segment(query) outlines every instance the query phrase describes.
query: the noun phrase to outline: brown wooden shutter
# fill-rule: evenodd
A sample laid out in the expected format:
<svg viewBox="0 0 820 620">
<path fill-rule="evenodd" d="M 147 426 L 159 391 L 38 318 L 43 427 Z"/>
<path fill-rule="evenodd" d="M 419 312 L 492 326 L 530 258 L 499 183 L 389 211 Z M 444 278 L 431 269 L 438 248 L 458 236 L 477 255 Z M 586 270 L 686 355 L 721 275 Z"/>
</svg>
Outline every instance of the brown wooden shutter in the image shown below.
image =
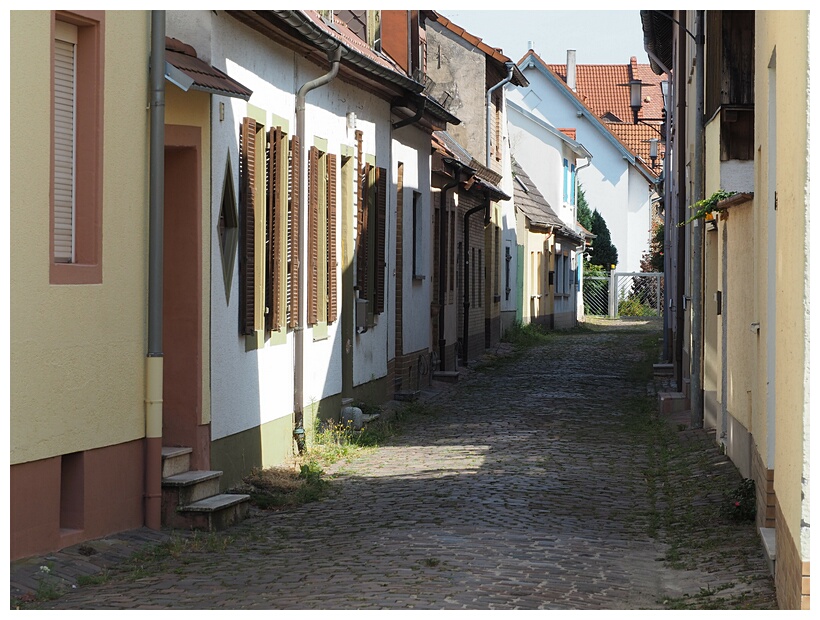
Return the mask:
<svg viewBox="0 0 820 620">
<path fill-rule="evenodd" d="M 299 274 L 300 252 L 299 225 L 300 212 L 299 205 L 300 155 L 299 140 L 298 136 L 292 136 L 290 147 L 290 185 L 291 189 L 290 198 L 290 282 L 289 313 L 288 326 L 295 329 L 298 325 L 299 319 L 298 313 L 299 301 Z"/>
<path fill-rule="evenodd" d="M 240 140 L 240 206 L 242 221 L 240 247 L 240 333 L 247 335 L 253 334 L 255 327 L 254 317 L 255 301 L 254 275 L 255 263 L 255 171 L 256 149 L 256 120 L 246 117 L 242 120 Z"/>
<path fill-rule="evenodd" d="M 328 324 L 337 320 L 337 285 L 336 274 L 337 270 L 336 245 L 336 181 L 337 175 L 336 171 L 337 159 L 335 154 L 327 154 L 327 169 L 328 173 L 327 184 L 327 275 Z"/>
<path fill-rule="evenodd" d="M 308 312 L 307 321 L 309 325 L 315 325 L 318 321 L 318 259 L 319 241 L 318 237 L 319 215 L 319 150 L 312 146 L 309 150 L 308 163 L 308 206 L 309 210 L 308 233 L 308 271 L 307 276 Z"/>
<path fill-rule="evenodd" d="M 365 164 L 360 184 L 360 192 L 362 196 L 362 206 L 359 218 L 359 233 L 357 237 L 357 264 L 359 297 L 363 299 L 369 299 L 369 226 L 369 222 L 371 195 L 371 168 L 370 164 Z"/>
<path fill-rule="evenodd" d="M 276 331 L 281 330 L 282 318 L 282 311 L 280 302 L 282 285 L 281 278 L 281 260 L 282 254 L 281 247 L 282 218 L 288 215 L 281 213 L 282 193 L 287 189 L 283 187 L 281 142 L 284 136 L 280 126 L 269 130 L 268 206 L 267 235 L 268 240 L 267 271 L 268 277 L 267 288 L 267 295 L 269 311 L 266 317 L 266 329 Z"/>
<path fill-rule="evenodd" d="M 383 168 L 377 168 L 375 181 L 376 187 L 375 210 L 375 280 L 374 284 L 375 292 L 375 304 L 374 313 L 379 314 L 385 310 L 386 285 L 386 218 L 387 212 L 386 208 L 387 196 L 387 170 Z"/>
</svg>

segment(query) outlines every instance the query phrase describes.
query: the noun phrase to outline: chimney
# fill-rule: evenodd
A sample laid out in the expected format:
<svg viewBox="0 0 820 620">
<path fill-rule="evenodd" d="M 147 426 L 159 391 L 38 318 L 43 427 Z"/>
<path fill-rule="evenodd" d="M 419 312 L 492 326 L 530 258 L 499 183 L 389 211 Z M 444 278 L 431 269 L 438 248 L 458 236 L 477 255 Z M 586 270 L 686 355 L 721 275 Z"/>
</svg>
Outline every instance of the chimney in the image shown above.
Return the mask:
<svg viewBox="0 0 820 620">
<path fill-rule="evenodd" d="M 567 76 L 566 80 L 568 85 L 574 93 L 576 90 L 576 50 L 567 50 L 567 64 L 566 68 Z"/>
<path fill-rule="evenodd" d="M 534 51 L 533 45 L 533 41 L 529 40 L 527 46 L 528 44 L 528 50 L 532 50 Z"/>
</svg>

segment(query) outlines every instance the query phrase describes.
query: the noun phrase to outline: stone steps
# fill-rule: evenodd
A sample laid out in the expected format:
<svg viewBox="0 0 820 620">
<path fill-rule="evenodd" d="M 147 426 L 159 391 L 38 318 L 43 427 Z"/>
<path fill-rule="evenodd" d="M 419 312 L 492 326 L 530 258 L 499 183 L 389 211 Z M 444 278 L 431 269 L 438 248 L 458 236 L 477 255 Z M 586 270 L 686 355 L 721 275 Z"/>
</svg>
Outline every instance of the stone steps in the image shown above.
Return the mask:
<svg viewBox="0 0 820 620">
<path fill-rule="evenodd" d="M 190 457 L 193 449 L 187 447 L 162 447 L 162 523 L 166 527 L 212 531 L 224 529 L 245 518 L 249 510 L 249 496 L 241 494 L 223 494 L 219 492 L 219 480 L 223 472 L 204 470 L 190 470 Z"/>
</svg>

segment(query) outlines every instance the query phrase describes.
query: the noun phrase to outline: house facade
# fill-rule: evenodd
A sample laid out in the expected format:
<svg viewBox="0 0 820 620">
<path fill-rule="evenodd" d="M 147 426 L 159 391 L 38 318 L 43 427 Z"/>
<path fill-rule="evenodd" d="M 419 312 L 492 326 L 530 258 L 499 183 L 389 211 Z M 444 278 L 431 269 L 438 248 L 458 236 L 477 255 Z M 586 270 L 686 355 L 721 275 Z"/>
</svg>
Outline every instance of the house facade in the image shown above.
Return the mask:
<svg viewBox="0 0 820 620">
<path fill-rule="evenodd" d="M 524 295 L 525 315 L 538 316 L 542 314 L 548 317 L 548 327 L 563 328 L 576 326 L 579 315 L 585 242 L 577 222 L 577 202 L 578 170 L 590 165 L 592 157 L 585 147 L 572 138 L 575 132 L 570 127 L 559 130 L 510 100 L 508 107 L 510 139 L 514 162 L 514 177 L 521 178 L 534 187 L 527 189 L 517 182 L 515 204 L 518 211 L 520 201 L 537 200 L 557 218 L 557 224 L 549 225 L 545 258 L 546 286 L 542 291 L 534 290 L 529 299 Z M 524 249 L 525 271 L 537 256 Z M 533 297 L 539 299 L 545 311 L 535 312 Z M 540 278 L 531 273 L 528 282 L 542 282 Z M 518 232 L 523 232 L 519 221 Z M 534 170 L 531 175 L 524 171 Z"/>
<path fill-rule="evenodd" d="M 687 268 L 679 270 L 676 288 L 693 302 L 685 308 L 675 307 L 671 325 L 679 324 L 671 354 L 682 395 L 691 401 L 692 423 L 712 430 L 744 478 L 754 479 L 756 492 L 756 522 L 774 575 L 780 609 L 808 609 L 810 576 L 809 445 L 809 204 L 808 87 L 809 15 L 803 11 L 675 11 L 671 16 L 659 11 L 643 11 L 642 16 L 646 48 L 656 73 L 669 75 L 673 80 L 672 166 L 667 169 L 669 203 L 666 207 L 674 226 L 687 220 L 689 206 L 720 191 L 727 192 L 711 214 L 688 223 L 675 240 Z"/>
<path fill-rule="evenodd" d="M 594 71 L 588 79 L 578 81 L 579 70 L 585 65 L 575 65 L 574 61 L 564 66 L 548 64 L 530 49 L 517 64 L 530 86 L 508 92 L 509 101 L 546 123 L 558 128 L 575 128 L 577 138 L 594 156 L 592 164 L 577 172 L 590 208 L 598 210 L 605 220 L 618 253 L 617 271 L 639 272 L 641 257 L 648 250 L 652 203 L 660 169 L 656 173 L 629 144 L 642 144 L 644 133 L 658 137 L 654 129 L 641 128 L 642 123 L 632 122 L 630 107 L 614 95 L 621 92 L 628 103 L 628 81 L 632 78 L 626 64 L 623 72 Z M 582 95 L 578 84 L 585 85 L 591 92 Z M 605 83 L 607 92 L 603 94 L 597 92 Z M 622 89 L 617 83 L 623 79 Z"/>
<path fill-rule="evenodd" d="M 148 95 L 149 12 L 140 11 L 12 11 L 10 25 L 11 85 L 10 316 L 10 559 L 44 552 L 143 525 L 145 485 L 145 346 L 148 221 L 148 115 L 144 112 Z M 46 329 L 47 345 L 37 329 Z"/>
<path fill-rule="evenodd" d="M 429 272 L 429 236 L 422 222 L 430 221 L 430 132 L 453 117 L 421 95 L 422 86 L 409 76 L 405 68 L 367 42 L 376 28 L 391 20 L 380 16 L 346 12 L 278 11 L 213 13 L 208 11 L 168 13 L 168 36 L 179 36 L 208 61 L 252 92 L 248 99 L 212 97 L 210 106 L 211 157 L 213 164 L 207 219 L 210 245 L 210 468 L 222 471 L 224 485 L 234 484 L 252 468 L 283 463 L 299 445 L 295 443 L 294 429 L 305 430 L 309 436 L 316 418 L 338 418 L 344 398 L 376 403 L 388 399 L 411 372 L 407 361 L 430 355 L 429 331 L 419 329 L 413 312 L 402 313 L 399 305 L 429 304 L 431 286 L 423 277 L 413 278 L 412 263 L 405 268 L 398 242 L 411 247 L 416 217 L 417 277 Z M 226 230 L 237 236 L 238 260 L 231 264 L 222 259 L 230 252 Z"/>
<path fill-rule="evenodd" d="M 441 15 L 434 14 L 427 27 L 427 61 L 428 91 L 463 122 L 457 126 L 447 128 L 452 137 L 474 161 L 470 164 L 480 177 L 509 197 L 512 190 L 505 85 L 523 86 L 528 82 L 512 61 L 497 49 L 492 47 Z M 473 291 L 480 285 L 480 299 L 464 301 L 470 305 L 468 323 L 477 323 L 470 327 L 469 349 L 465 359 L 472 359 L 500 340 L 502 323 L 502 299 L 507 303 L 506 294 L 502 289 L 502 276 L 506 269 L 506 255 L 501 243 L 505 229 L 504 202 L 495 196 L 484 214 L 466 217 L 470 208 L 459 207 L 458 218 L 460 228 L 467 217 L 468 227 L 477 226 L 476 221 L 483 217 L 483 228 L 475 229 L 470 238 L 478 244 L 464 249 L 466 260 L 472 260 L 479 270 Z"/>
</svg>

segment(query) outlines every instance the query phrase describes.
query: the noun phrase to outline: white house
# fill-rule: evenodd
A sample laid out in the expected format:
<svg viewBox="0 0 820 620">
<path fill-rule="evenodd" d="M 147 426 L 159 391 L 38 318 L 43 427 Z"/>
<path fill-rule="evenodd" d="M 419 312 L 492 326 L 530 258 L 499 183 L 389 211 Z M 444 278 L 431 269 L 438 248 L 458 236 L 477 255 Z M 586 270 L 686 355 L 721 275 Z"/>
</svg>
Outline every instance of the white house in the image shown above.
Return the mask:
<svg viewBox="0 0 820 620">
<path fill-rule="evenodd" d="M 345 397 L 380 403 L 393 393 L 391 370 L 398 351 L 430 351 L 430 332 L 396 318 L 397 215 L 401 207 L 405 248 L 413 242 L 413 216 L 420 222 L 430 222 L 430 134 L 456 118 L 422 94 L 423 85 L 409 76 L 422 56 L 398 62 L 369 44 L 374 31 L 353 32 L 340 15 L 316 11 L 227 12 L 181 11 L 168 13 L 167 34 L 195 47 L 198 55 L 252 91 L 249 101 L 212 96 L 210 120 L 211 148 L 210 221 L 210 403 L 210 468 L 224 471 L 223 484 L 229 485 L 254 467 L 278 464 L 294 452 L 294 430 L 309 429 L 315 417 L 337 417 Z M 429 309 L 431 279 L 415 279 L 405 266 L 402 291 L 405 301 Z M 430 238 L 416 240 L 428 260 L 419 262 L 420 276 L 430 271 Z M 238 260 L 225 260 L 233 256 L 229 240 L 238 236 Z M 407 51 L 408 40 L 397 46 Z M 365 20 L 369 28 L 379 20 Z"/>
<path fill-rule="evenodd" d="M 592 154 L 580 143 L 574 139 L 577 131 L 573 128 L 558 129 L 513 101 L 509 101 L 507 109 L 511 149 L 514 159 L 526 173 L 548 207 L 559 218 L 562 225 L 553 229 L 550 251 L 553 255 L 553 315 L 562 317 L 573 311 L 576 319 L 584 315 L 581 291 L 582 284 L 578 267 L 584 252 L 583 232 L 577 220 L 578 177 L 580 171 L 592 164 Z M 572 273 L 573 285 L 569 286 L 567 270 Z"/>
<path fill-rule="evenodd" d="M 619 125 L 627 124 L 630 120 L 601 115 L 599 110 L 595 111 L 573 90 L 575 67 L 570 63 L 568 73 L 571 77 L 569 85 L 533 51 L 529 50 L 518 65 L 530 83 L 528 88 L 509 89 L 507 96 L 511 108 L 528 113 L 531 122 L 537 119 L 555 128 L 576 128 L 576 138 L 594 157 L 589 166 L 577 170 L 578 180 L 582 184 L 589 207 L 598 210 L 604 218 L 610 231 L 612 241 L 618 251 L 618 271 L 639 271 L 642 254 L 648 249 L 651 223 L 651 207 L 657 175 L 641 158 L 610 130 L 609 121 L 618 121 Z M 538 168 L 528 165 L 530 173 L 547 194 L 551 186 L 540 182 Z M 629 88 L 623 87 L 624 96 L 628 96 Z M 521 154 L 521 162 L 527 162 L 526 155 Z M 559 209 L 555 211 L 564 219 Z"/>
</svg>

